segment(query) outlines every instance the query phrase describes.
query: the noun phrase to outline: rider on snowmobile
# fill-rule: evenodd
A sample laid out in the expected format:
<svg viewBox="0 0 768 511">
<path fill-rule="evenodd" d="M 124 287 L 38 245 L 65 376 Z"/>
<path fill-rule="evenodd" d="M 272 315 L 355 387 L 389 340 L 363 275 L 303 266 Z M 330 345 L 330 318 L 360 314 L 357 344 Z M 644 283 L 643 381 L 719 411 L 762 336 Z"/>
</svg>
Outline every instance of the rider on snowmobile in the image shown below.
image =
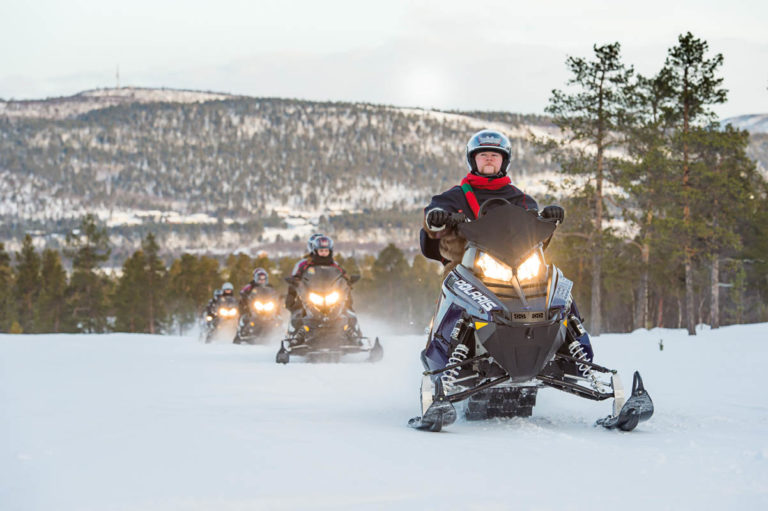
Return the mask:
<svg viewBox="0 0 768 511">
<path fill-rule="evenodd" d="M 294 281 L 299 281 L 309 268 L 313 266 L 334 266 L 340 270 L 345 280 L 349 281 L 349 277 L 343 268 L 334 261 L 333 256 L 333 240 L 329 237 L 322 234 L 314 234 L 308 242 L 309 255 L 295 266 L 292 276 Z M 294 285 L 290 285 L 287 292 L 285 302 L 285 306 L 291 313 L 291 325 L 296 331 L 300 328 L 302 320 L 305 316 L 305 312 Z M 352 318 L 356 319 L 352 306 L 352 302 L 351 293 L 348 293 L 345 307 Z M 350 328 L 350 333 L 356 328 Z"/>
<path fill-rule="evenodd" d="M 321 236 L 325 235 L 321 233 L 315 233 L 310 236 L 307 242 L 307 251 L 302 257 L 294 266 L 291 271 L 291 276 L 294 277 L 297 275 L 300 267 L 305 264 L 309 261 L 313 250 L 312 246 L 315 239 Z"/>
<path fill-rule="evenodd" d="M 225 282 L 222 286 L 221 291 L 221 295 L 222 297 L 227 296 L 233 296 L 234 294 L 234 286 L 229 282 Z"/>
<path fill-rule="evenodd" d="M 219 298 L 222 292 L 220 288 L 213 291 L 213 296 L 206 305 L 205 310 L 206 318 L 210 318 L 212 319 L 216 316 L 217 312 L 217 306 Z"/>
<path fill-rule="evenodd" d="M 240 295 L 240 309 L 242 314 L 248 311 L 248 298 L 250 294 L 255 288 L 262 287 L 272 287 L 269 283 L 268 272 L 264 269 L 260 267 L 254 270 L 252 280 L 241 289 L 239 293 Z"/>
<path fill-rule="evenodd" d="M 471 136 L 466 147 L 466 159 L 469 172 L 459 185 L 433 197 L 431 202 L 425 209 L 424 223 L 420 233 L 421 250 L 425 257 L 442 262 L 445 266 L 444 276 L 448 274 L 462 259 L 466 242 L 455 229 L 457 225 L 467 220 L 475 220 L 482 205 L 489 200 L 499 198 L 521 207 L 534 214 L 538 214 L 538 206 L 535 200 L 511 184 L 511 180 L 507 175 L 511 154 L 511 143 L 505 135 L 493 130 L 482 130 Z M 557 205 L 544 207 L 541 213 L 542 218 L 555 220 L 560 224 L 564 219 L 564 209 Z M 592 361 L 593 355 L 588 333 L 578 339 Z M 572 304 L 572 312 L 579 317 L 575 304 Z"/>
<path fill-rule="evenodd" d="M 246 297 L 254 288 L 259 287 L 272 287 L 269 283 L 268 274 L 266 270 L 259 267 L 254 270 L 252 280 L 241 289 L 240 292 L 241 297 Z"/>
</svg>

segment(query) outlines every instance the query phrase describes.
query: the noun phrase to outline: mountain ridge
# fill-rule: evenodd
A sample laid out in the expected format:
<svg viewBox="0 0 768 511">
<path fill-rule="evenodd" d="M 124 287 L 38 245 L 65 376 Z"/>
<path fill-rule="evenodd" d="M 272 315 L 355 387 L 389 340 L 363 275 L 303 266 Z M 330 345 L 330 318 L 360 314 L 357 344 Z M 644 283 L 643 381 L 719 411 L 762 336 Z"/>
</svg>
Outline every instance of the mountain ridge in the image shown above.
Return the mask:
<svg viewBox="0 0 768 511">
<path fill-rule="evenodd" d="M 510 174 L 514 183 L 536 197 L 546 193 L 545 180 L 557 178 L 550 158 L 534 151 L 529 135 L 561 136 L 548 117 L 504 112 L 454 112 L 348 102 L 324 102 L 277 98 L 259 98 L 206 91 L 125 87 L 118 89 L 94 89 L 71 96 L 42 100 L 0 101 L 0 222 L 0 240 L 19 239 L 24 231 L 38 231 L 58 240 L 84 212 L 94 212 L 109 226 L 115 246 L 137 246 L 139 236 L 151 229 L 161 232 L 172 251 L 257 250 L 260 245 L 294 240 L 323 227 L 347 242 L 386 240 L 413 247 L 420 223 L 419 212 L 433 194 L 455 184 L 465 171 L 464 148 L 468 134 L 488 126 L 508 134 L 513 146 Z M 768 136 L 749 146 L 758 161 L 768 162 Z"/>
</svg>

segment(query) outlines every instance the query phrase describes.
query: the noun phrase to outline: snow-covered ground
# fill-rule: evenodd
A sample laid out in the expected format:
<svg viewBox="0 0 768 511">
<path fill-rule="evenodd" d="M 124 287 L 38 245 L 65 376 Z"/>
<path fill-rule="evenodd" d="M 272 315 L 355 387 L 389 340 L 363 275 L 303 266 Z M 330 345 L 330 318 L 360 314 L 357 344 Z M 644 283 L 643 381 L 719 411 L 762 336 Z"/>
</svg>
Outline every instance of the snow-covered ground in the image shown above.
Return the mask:
<svg viewBox="0 0 768 511">
<path fill-rule="evenodd" d="M 550 389 L 541 390 L 532 418 L 457 423 L 438 434 L 410 430 L 405 423 L 416 411 L 423 336 L 396 336 L 370 322 L 362 323 L 366 334 L 381 334 L 386 357 L 380 364 L 274 364 L 275 347 L 198 343 L 197 338 L 122 334 L 0 336 L 0 510 L 194 510 L 311 509 L 574 509 L 649 510 L 768 509 L 768 395 L 764 381 L 768 324 L 701 330 L 696 338 L 674 330 L 639 331 L 629 335 L 604 335 L 594 340 L 598 362 L 619 369 L 629 386 L 633 369 L 640 369 L 657 409 L 654 417 L 629 434 L 593 427 L 594 420 L 609 413 L 609 403 L 594 403 Z"/>
</svg>

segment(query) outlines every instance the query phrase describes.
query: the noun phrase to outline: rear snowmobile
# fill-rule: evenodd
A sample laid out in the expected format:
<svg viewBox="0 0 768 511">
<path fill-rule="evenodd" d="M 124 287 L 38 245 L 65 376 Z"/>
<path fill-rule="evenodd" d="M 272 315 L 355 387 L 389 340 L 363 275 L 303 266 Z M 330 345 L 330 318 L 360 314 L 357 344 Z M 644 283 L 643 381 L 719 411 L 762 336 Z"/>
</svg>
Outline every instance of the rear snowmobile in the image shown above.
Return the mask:
<svg viewBox="0 0 768 511">
<path fill-rule="evenodd" d="M 205 343 L 210 343 L 216 341 L 222 341 L 231 342 L 236 334 L 239 314 L 239 310 L 237 301 L 235 297 L 231 295 L 222 295 L 218 300 L 215 310 L 215 315 L 209 315 L 205 317 Z"/>
<path fill-rule="evenodd" d="M 348 297 L 351 292 L 351 286 L 344 277 L 342 271 L 334 266 L 314 266 L 309 268 L 300 280 L 296 281 L 292 278 L 285 278 L 288 283 L 297 287 L 297 294 L 303 306 L 305 313 L 298 327 L 289 331 L 287 336 L 281 342 L 281 346 L 276 356 L 276 363 L 287 364 L 292 356 L 301 356 L 311 362 L 338 362 L 347 354 L 368 352 L 368 361 L 376 362 L 382 358 L 383 350 L 378 338 L 373 341 L 362 335 L 354 312 L 347 307 Z M 354 284 L 360 276 L 352 276 L 350 280 Z"/>
<path fill-rule="evenodd" d="M 237 334 L 234 339 L 235 344 L 245 343 L 249 344 L 266 343 L 269 339 L 269 334 L 275 330 L 281 323 L 279 302 L 277 293 L 272 287 L 255 287 L 249 294 L 245 300 L 244 307 L 247 307 L 247 313 L 243 313 L 240 317 Z"/>
<path fill-rule="evenodd" d="M 590 360 L 578 339 L 585 333 L 579 319 L 572 311 L 572 284 L 554 264 L 545 264 L 544 249 L 556 228 L 555 224 L 500 198 L 485 203 L 476 221 L 458 224 L 458 231 L 467 241 L 463 259 L 445 278 L 425 350 L 420 354 L 424 368 L 420 394 L 421 416 L 409 420 L 409 426 L 437 432 L 457 419 L 456 402 L 466 401 L 464 412 L 467 420 L 501 417 L 531 416 L 539 388 L 551 387 L 592 400 L 614 399 L 612 414 L 596 422 L 601 426 L 629 431 L 650 418 L 655 408 L 636 371 L 631 392 L 627 397 L 617 371 L 599 365 Z"/>
</svg>

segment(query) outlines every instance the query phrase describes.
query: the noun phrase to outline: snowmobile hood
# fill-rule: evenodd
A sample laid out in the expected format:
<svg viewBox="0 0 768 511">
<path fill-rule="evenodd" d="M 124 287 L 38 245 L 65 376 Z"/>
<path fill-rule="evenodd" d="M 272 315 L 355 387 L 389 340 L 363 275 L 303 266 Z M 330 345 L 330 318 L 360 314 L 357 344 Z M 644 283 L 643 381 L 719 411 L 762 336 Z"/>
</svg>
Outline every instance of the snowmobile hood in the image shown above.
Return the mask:
<svg viewBox="0 0 768 511">
<path fill-rule="evenodd" d="M 491 209 L 483 216 L 472 222 L 463 223 L 458 226 L 458 231 L 467 241 L 475 244 L 482 250 L 512 266 L 521 258 L 530 252 L 533 247 L 549 238 L 556 228 L 556 224 L 540 219 L 538 215 L 512 204 L 505 204 Z"/>
</svg>

